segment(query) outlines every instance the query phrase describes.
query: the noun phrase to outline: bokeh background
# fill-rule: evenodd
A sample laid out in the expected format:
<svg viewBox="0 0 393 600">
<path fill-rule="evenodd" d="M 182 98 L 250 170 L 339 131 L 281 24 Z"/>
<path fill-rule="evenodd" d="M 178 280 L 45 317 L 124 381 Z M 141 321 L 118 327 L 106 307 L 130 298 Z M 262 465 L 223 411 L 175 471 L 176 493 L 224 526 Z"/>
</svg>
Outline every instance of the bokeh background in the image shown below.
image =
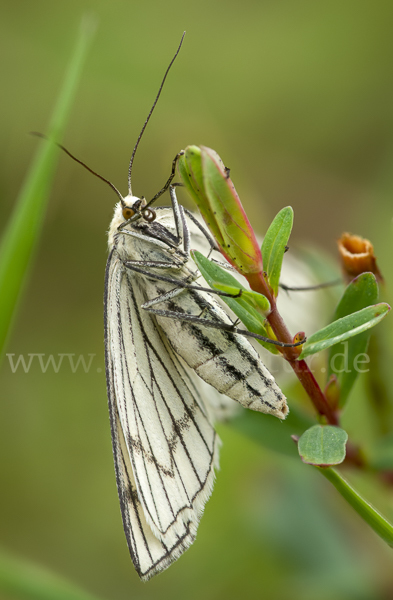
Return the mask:
<svg viewBox="0 0 393 600">
<path fill-rule="evenodd" d="M 135 160 L 132 191 L 150 198 L 166 181 L 173 156 L 188 144 L 204 144 L 217 150 L 226 163 L 251 219 L 261 233 L 278 210 L 290 203 L 296 214 L 291 247 L 314 244 L 335 258 L 337 237 L 346 230 L 371 238 L 387 281 L 392 274 L 393 117 L 393 3 L 389 0 L 331 0 L 328 4 L 311 0 L 201 0 L 197 3 L 124 0 L 100 1 L 86 0 L 18 2 L 2 1 L 0 25 L 1 80 L 0 209 L 2 226 L 6 224 L 38 142 L 26 134 L 32 130 L 45 131 L 74 44 L 81 16 L 88 10 L 98 17 L 99 27 L 88 58 L 64 142 L 69 149 L 125 192 L 129 155 L 184 28 L 188 34 Z M 57 374 L 50 366 L 44 374 L 36 361 L 29 371 L 12 373 L 7 359 L 1 370 L 0 467 L 0 543 L 7 550 L 50 569 L 103 598 L 120 599 L 179 598 L 216 600 L 237 598 L 302 599 L 382 599 L 393 597 L 392 553 L 313 469 L 255 444 L 226 424 L 219 427 L 223 442 L 221 470 L 201 523 L 196 543 L 173 567 L 146 585 L 139 582 L 129 557 L 121 525 L 112 460 L 104 375 L 102 305 L 107 230 L 116 198 L 107 187 L 66 157 L 61 156 L 40 246 L 7 352 L 17 355 L 31 353 L 54 354 L 93 355 L 91 370 L 72 373 L 66 361 Z M 351 478 L 388 517 L 393 518 L 393 494 L 364 477 Z M 368 409 L 362 405 L 362 382 L 348 410 L 347 424 L 367 436 Z"/>
</svg>

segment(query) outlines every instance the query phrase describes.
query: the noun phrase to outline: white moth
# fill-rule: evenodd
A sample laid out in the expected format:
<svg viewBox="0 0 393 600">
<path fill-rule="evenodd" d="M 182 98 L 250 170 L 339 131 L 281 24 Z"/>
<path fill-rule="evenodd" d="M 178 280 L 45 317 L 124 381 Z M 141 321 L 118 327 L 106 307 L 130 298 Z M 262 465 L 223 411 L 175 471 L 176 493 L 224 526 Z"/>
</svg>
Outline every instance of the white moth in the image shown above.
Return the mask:
<svg viewBox="0 0 393 600">
<path fill-rule="evenodd" d="M 167 74 L 181 47 L 181 43 L 167 70 L 152 108 L 135 145 L 129 167 L 128 180 L 129 194 L 124 198 L 112 183 L 95 172 L 60 145 L 69 156 L 110 185 L 119 197 L 109 231 L 109 256 L 106 269 L 105 290 L 105 340 L 107 385 L 115 467 L 123 524 L 132 560 L 141 579 L 147 580 L 169 566 L 193 543 L 204 506 L 212 491 L 220 441 L 213 427 L 214 419 L 227 413 L 236 402 L 245 407 L 284 419 L 288 411 L 285 398 L 256 351 L 243 335 L 257 336 L 237 329 L 231 319 L 214 299 L 211 292 L 198 284 L 199 273 L 189 254 L 191 244 L 200 246 L 201 240 L 213 249 L 216 244 L 193 215 L 178 205 L 173 180 L 178 155 L 173 162 L 171 175 L 163 188 L 149 201 L 133 196 L 131 190 L 131 171 L 137 147 L 159 97 Z M 149 208 L 150 204 L 169 188 L 173 207 Z"/>
<path fill-rule="evenodd" d="M 171 186 L 172 208 L 157 208 L 155 221 L 151 222 L 150 210 L 145 211 L 149 221 L 143 219 L 144 210 L 139 198 L 128 196 L 116 206 L 109 232 L 109 256 L 106 272 L 105 310 L 107 383 L 116 474 L 124 528 L 133 562 L 141 578 L 145 580 L 169 566 L 194 542 L 204 505 L 211 493 L 218 461 L 219 439 L 213 427 L 213 411 L 209 401 L 209 389 L 198 384 L 195 373 L 207 383 L 247 408 L 285 418 L 288 408 L 284 397 L 253 347 L 243 336 L 236 333 L 231 320 L 209 293 L 193 284 L 198 274 L 189 254 L 190 227 L 197 234 L 195 223 L 188 223 L 183 208 L 177 204 L 175 190 Z M 142 219 L 125 225 L 124 206 L 142 214 Z"/>
</svg>

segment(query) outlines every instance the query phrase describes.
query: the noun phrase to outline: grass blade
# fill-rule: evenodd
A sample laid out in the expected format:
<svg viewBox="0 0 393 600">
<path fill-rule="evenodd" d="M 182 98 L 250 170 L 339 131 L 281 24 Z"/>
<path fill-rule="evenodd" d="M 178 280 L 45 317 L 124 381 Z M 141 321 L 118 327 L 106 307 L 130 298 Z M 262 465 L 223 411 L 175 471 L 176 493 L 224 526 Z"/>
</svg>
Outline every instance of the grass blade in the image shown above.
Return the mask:
<svg viewBox="0 0 393 600">
<path fill-rule="evenodd" d="M 2 356 L 28 273 L 41 231 L 51 185 L 53 180 L 57 158 L 58 148 L 52 143 L 45 142 L 40 145 L 21 190 L 13 213 L 1 240 L 0 251 L 0 356 Z M 84 18 L 82 24 L 76 45 L 67 71 L 62 88 L 49 125 L 48 136 L 52 139 L 59 141 L 64 131 L 74 98 L 79 80 L 95 26 L 91 18 Z"/>
<path fill-rule="evenodd" d="M 27 561 L 14 556 L 9 555 L 5 550 L 0 550 L 0 590 L 8 596 L 30 600 L 98 600 L 98 598 L 70 583 L 66 580 L 44 568 Z"/>
</svg>

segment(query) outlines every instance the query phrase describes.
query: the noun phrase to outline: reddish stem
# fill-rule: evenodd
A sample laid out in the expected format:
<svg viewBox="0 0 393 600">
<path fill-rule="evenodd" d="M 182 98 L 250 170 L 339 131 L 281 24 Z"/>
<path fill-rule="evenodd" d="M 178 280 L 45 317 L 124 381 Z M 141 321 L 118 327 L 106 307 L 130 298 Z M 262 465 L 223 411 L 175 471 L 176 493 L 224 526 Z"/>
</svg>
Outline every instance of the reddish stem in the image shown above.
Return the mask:
<svg viewBox="0 0 393 600">
<path fill-rule="evenodd" d="M 329 404 L 307 364 L 304 360 L 297 360 L 300 354 L 300 350 L 297 346 L 290 348 L 281 348 L 284 358 L 288 361 L 306 392 L 310 398 L 319 414 L 324 415 L 330 424 L 335 425 L 339 423 L 337 414 Z M 266 281 L 262 273 L 247 275 L 251 289 L 262 294 L 268 298 L 271 306 L 271 311 L 267 317 L 267 319 L 278 341 L 288 343 L 292 343 L 293 339 L 286 326 L 277 308 L 275 298 Z"/>
<path fill-rule="evenodd" d="M 315 407 L 320 414 L 325 416 L 329 424 L 334 425 L 339 425 L 338 415 L 330 406 L 326 398 L 307 364 L 304 360 L 289 361 L 289 362 L 300 382 L 312 401 Z"/>
</svg>

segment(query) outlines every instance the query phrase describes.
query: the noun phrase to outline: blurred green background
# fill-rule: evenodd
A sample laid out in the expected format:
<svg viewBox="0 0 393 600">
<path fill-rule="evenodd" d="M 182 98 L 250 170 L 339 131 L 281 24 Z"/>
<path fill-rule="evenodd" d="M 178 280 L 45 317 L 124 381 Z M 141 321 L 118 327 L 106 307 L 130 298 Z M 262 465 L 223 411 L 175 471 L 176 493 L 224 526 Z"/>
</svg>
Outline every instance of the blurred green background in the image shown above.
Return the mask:
<svg viewBox="0 0 393 600">
<path fill-rule="evenodd" d="M 84 12 L 93 11 L 100 25 L 89 55 L 64 143 L 74 153 L 125 193 L 128 163 L 132 148 L 184 29 L 187 36 L 134 162 L 133 193 L 150 197 L 165 183 L 173 156 L 188 144 L 204 144 L 217 150 L 230 170 L 245 208 L 261 233 L 278 210 L 289 203 L 295 210 L 295 223 L 291 248 L 299 244 L 318 244 L 335 257 L 335 240 L 345 229 L 371 239 L 387 282 L 392 274 L 393 122 L 393 3 L 388 0 L 332 0 L 328 3 L 299 0 L 200 1 L 196 3 L 145 1 L 12 2 L 2 1 L 0 33 L 2 95 L 0 152 L 1 222 L 5 225 L 38 142 L 26 134 L 32 130 L 45 131 Z M 0 446 L 1 456 L 0 543 L 15 554 L 42 564 L 102 598 L 177 598 L 218 600 L 235 598 L 304 599 L 381 599 L 393 597 L 392 552 L 369 530 L 315 470 L 253 444 L 226 424 L 219 427 L 224 444 L 216 486 L 201 523 L 196 543 L 173 567 L 146 585 L 139 582 L 128 554 L 121 523 L 113 469 L 104 375 L 102 305 L 107 230 L 116 198 L 107 187 L 67 158 L 61 156 L 40 246 L 7 352 L 17 355 L 32 353 L 53 354 L 93 355 L 91 370 L 72 372 L 66 359 L 58 373 L 41 371 L 36 357 L 29 372 L 12 373 L 8 359 L 2 363 Z M 365 476 L 351 478 L 388 517 L 393 518 L 393 497 Z M 359 432 L 369 420 L 360 384 L 345 421 Z"/>
</svg>

